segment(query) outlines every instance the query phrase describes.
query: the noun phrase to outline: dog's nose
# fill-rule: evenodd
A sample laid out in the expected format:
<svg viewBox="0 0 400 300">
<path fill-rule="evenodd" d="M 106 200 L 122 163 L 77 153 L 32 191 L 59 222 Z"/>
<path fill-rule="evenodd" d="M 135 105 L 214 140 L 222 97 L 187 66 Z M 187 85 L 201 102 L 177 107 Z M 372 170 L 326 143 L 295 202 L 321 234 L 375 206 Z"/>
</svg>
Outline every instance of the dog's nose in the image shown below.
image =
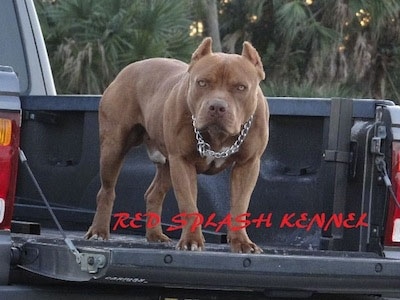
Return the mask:
<svg viewBox="0 0 400 300">
<path fill-rule="evenodd" d="M 228 107 L 228 105 L 226 101 L 219 99 L 214 99 L 214 100 L 209 101 L 208 112 L 211 117 L 222 117 L 225 113 Z"/>
</svg>

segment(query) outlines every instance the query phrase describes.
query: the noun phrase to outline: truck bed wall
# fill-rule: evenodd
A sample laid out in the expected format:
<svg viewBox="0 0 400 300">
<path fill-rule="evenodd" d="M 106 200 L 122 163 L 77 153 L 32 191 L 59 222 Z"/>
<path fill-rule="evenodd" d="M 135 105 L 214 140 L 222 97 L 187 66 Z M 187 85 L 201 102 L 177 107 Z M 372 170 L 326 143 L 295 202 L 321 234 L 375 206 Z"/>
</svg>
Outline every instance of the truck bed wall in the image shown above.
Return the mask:
<svg viewBox="0 0 400 300">
<path fill-rule="evenodd" d="M 249 207 L 250 219 L 265 218 L 257 229 L 256 221 L 247 228 L 249 235 L 258 243 L 266 245 L 287 246 L 314 249 L 321 248 L 321 226 L 315 225 L 302 229 L 299 224 L 307 224 L 314 216 L 331 213 L 332 199 L 326 199 L 323 192 L 325 181 L 324 171 L 325 161 L 323 155 L 326 148 L 329 129 L 330 99 L 307 99 L 271 98 L 270 142 L 262 159 L 260 175 Z M 91 223 L 96 203 L 96 196 L 99 186 L 98 162 L 99 158 L 97 108 L 99 97 L 22 97 L 24 116 L 22 128 L 21 145 L 41 186 L 65 227 L 85 231 Z M 144 194 L 153 177 L 155 168 L 148 159 L 144 146 L 130 150 L 127 156 L 117 186 L 117 197 L 113 213 L 127 212 L 132 216 L 137 212 L 145 213 Z M 354 124 L 351 138 L 355 145 L 357 161 L 355 162 L 356 176 L 348 180 L 345 217 L 348 213 L 355 213 L 357 219 L 366 209 L 368 199 L 363 191 L 365 176 L 373 176 L 364 167 L 366 160 L 371 159 L 365 156 L 366 134 L 374 120 L 376 102 L 363 100 L 354 102 Z M 229 211 L 229 170 L 213 176 L 198 175 L 199 193 L 198 201 L 199 211 L 206 218 L 215 213 L 214 222 L 223 221 Z M 51 226 L 52 222 L 44 209 L 40 199 L 25 171 L 21 169 L 18 181 L 15 218 L 26 221 L 40 221 L 43 226 Z M 365 250 L 367 246 L 367 228 L 345 229 L 344 250 Z M 179 213 L 174 195 L 170 190 L 164 203 L 162 221 L 168 224 Z M 300 218 L 302 213 L 307 213 L 307 220 L 290 228 L 289 224 Z M 176 238 L 180 232 L 174 231 L 169 234 Z M 216 227 L 208 227 L 209 232 L 215 233 Z M 138 233 L 129 227 L 125 232 Z M 295 213 L 294 218 L 286 219 L 291 213 Z M 112 227 L 118 219 L 112 218 Z M 382 193 L 378 188 L 374 193 Z M 270 213 L 270 222 L 266 221 Z M 145 231 L 143 226 L 139 231 Z M 220 232 L 226 232 L 224 227 Z"/>
</svg>

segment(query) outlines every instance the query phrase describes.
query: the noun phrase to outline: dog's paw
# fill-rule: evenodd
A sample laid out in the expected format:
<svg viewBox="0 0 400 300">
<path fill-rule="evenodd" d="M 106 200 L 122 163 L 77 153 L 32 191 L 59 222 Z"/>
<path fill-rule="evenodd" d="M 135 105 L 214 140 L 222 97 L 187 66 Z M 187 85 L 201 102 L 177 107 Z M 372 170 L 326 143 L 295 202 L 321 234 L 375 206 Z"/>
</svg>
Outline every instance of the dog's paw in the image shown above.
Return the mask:
<svg viewBox="0 0 400 300">
<path fill-rule="evenodd" d="M 90 240 L 108 240 L 110 235 L 109 230 L 108 230 L 104 228 L 98 228 L 94 226 L 91 226 L 88 230 L 84 237 L 85 239 Z"/>
<path fill-rule="evenodd" d="M 188 241 L 188 242 L 180 240 L 177 245 L 176 248 L 177 250 L 188 251 L 188 250 L 193 251 L 203 251 L 204 249 L 204 243 L 202 246 L 202 244 L 195 241 Z"/>
<path fill-rule="evenodd" d="M 229 236 L 228 234 L 228 242 L 230 245 L 231 251 L 237 253 L 250 253 L 259 254 L 263 252 L 263 250 L 250 240 L 247 236 L 247 234 L 243 234 L 243 235 L 240 234 L 236 235 L 232 234 Z"/>
<path fill-rule="evenodd" d="M 250 253 L 259 254 L 263 252 L 263 250 L 254 243 L 252 242 L 233 242 L 231 241 L 230 243 L 231 251 L 237 253 Z"/>
<path fill-rule="evenodd" d="M 202 234 L 200 233 L 199 235 L 193 234 L 185 235 L 187 236 L 182 235 L 182 236 L 178 243 L 176 247 L 177 250 L 188 251 L 201 251 L 205 250 L 205 240 Z"/>
<path fill-rule="evenodd" d="M 170 243 L 172 242 L 170 238 L 168 236 L 161 232 L 147 232 L 146 234 L 146 238 L 148 242 L 157 242 L 166 243 Z"/>
</svg>

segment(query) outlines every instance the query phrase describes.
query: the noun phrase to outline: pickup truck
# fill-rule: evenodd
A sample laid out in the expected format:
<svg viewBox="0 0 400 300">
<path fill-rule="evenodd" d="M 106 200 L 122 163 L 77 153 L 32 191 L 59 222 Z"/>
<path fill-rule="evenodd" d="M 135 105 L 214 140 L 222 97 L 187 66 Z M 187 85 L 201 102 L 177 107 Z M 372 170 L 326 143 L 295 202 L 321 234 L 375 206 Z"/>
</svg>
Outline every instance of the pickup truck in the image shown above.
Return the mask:
<svg viewBox="0 0 400 300">
<path fill-rule="evenodd" d="M 48 57 L 33 1 L 29 0 L 1 0 L 0 5 L 0 133 L 0 296 L 5 299 L 51 299 L 83 296 L 87 299 L 108 296 L 113 299 L 137 295 L 138 299 L 221 299 L 225 298 L 256 299 L 268 296 L 297 297 L 331 293 L 395 296 L 400 294 L 400 108 L 389 100 L 269 97 L 270 118 L 270 141 L 262 159 L 260 175 L 250 204 L 246 226 L 250 236 L 265 251 L 260 254 L 245 254 L 231 253 L 226 242 L 226 228 L 229 224 L 228 171 L 212 176 L 199 175 L 199 209 L 206 239 L 206 252 L 177 251 L 172 244 L 147 243 L 144 237 L 145 227 L 153 225 L 145 219 L 144 191 L 151 181 L 155 170 L 142 147 L 127 155 L 117 186 L 117 197 L 111 225 L 111 239 L 107 241 L 91 241 L 83 238 L 93 218 L 99 186 L 98 95 L 56 95 Z M 165 200 L 163 217 L 152 221 L 162 223 L 164 230 L 173 238 L 179 237 L 178 208 L 171 192 Z"/>
</svg>

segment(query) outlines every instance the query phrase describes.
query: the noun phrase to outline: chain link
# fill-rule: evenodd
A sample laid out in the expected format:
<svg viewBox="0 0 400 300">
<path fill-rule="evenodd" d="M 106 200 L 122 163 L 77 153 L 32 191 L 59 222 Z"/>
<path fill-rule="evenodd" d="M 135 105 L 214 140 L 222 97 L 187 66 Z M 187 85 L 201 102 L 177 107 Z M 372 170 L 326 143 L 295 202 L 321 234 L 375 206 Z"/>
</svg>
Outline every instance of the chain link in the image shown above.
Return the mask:
<svg viewBox="0 0 400 300">
<path fill-rule="evenodd" d="M 237 139 L 232 146 L 227 149 L 223 151 L 218 152 L 212 150 L 210 144 L 205 142 L 200 132 L 196 127 L 196 118 L 192 115 L 192 122 L 197 142 L 197 149 L 202 158 L 203 157 L 210 156 L 216 158 L 226 158 L 231 155 L 239 151 L 240 147 L 244 141 L 252 124 L 253 119 L 253 115 L 251 115 L 248 121 L 243 124 L 241 131 Z"/>
</svg>

